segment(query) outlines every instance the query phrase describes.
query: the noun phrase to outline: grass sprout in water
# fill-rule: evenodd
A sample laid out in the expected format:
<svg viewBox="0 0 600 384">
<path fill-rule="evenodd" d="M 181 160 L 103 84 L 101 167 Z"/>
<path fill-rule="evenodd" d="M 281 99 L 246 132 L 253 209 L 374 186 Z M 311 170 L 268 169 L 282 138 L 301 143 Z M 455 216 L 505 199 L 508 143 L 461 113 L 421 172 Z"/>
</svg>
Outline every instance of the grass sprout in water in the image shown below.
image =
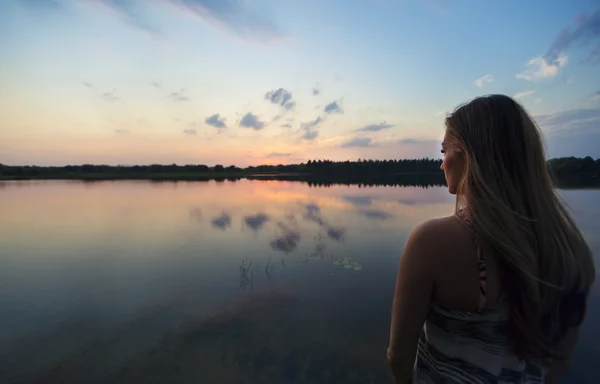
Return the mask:
<svg viewBox="0 0 600 384">
<path fill-rule="evenodd" d="M 241 264 L 239 268 L 240 280 L 240 286 L 244 289 L 248 286 L 252 291 L 253 287 L 253 280 L 255 275 L 255 271 L 259 264 L 253 264 L 250 259 L 245 259 L 247 260 L 242 260 Z"/>
</svg>

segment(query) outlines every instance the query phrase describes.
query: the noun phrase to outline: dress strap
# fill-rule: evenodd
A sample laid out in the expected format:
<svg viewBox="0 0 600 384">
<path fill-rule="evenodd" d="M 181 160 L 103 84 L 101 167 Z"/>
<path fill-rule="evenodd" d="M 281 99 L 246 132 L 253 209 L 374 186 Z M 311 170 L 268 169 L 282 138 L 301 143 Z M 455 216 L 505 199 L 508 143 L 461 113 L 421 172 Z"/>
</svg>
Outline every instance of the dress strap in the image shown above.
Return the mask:
<svg viewBox="0 0 600 384">
<path fill-rule="evenodd" d="M 487 299 L 487 284 L 486 265 L 483 258 L 482 249 L 480 243 L 479 237 L 475 231 L 470 220 L 467 215 L 464 211 L 464 208 L 456 212 L 456 216 L 471 230 L 475 242 L 477 254 L 477 264 L 479 272 L 480 291 L 480 295 L 478 309 L 478 313 L 485 308 Z"/>
</svg>

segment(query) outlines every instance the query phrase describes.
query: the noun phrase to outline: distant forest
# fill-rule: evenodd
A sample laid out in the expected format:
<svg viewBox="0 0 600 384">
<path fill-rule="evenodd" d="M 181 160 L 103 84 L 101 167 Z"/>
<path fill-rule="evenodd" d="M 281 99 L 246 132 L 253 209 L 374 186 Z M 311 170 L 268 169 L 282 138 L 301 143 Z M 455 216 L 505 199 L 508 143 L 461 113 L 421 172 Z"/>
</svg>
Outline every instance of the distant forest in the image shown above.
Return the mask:
<svg viewBox="0 0 600 384">
<path fill-rule="evenodd" d="M 72 179 L 95 180 L 137 179 L 156 180 L 196 180 L 254 178 L 271 178 L 289 180 L 302 180 L 317 183 L 375 183 L 392 184 L 405 181 L 409 184 L 444 184 L 445 180 L 440 169 L 441 159 L 422 158 L 418 159 L 384 160 L 365 160 L 336 162 L 328 160 L 310 160 L 306 163 L 285 165 L 264 165 L 242 168 L 235 166 L 216 165 L 211 167 L 206 165 L 163 165 L 159 164 L 126 166 L 95 165 L 89 164 L 54 167 L 28 166 L 10 166 L 0 164 L 0 179 Z M 600 159 L 568 157 L 550 159 L 548 165 L 557 183 L 564 185 L 600 185 Z"/>
</svg>

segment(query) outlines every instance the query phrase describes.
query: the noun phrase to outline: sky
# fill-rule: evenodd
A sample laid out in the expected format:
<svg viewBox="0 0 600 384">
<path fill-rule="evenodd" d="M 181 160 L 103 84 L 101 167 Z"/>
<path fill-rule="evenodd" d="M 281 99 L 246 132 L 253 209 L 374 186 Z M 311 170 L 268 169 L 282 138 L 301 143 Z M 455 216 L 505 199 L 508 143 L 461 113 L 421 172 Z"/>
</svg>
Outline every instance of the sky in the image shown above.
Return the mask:
<svg viewBox="0 0 600 384">
<path fill-rule="evenodd" d="M 349 160 L 439 157 L 445 116 L 458 105 L 480 95 L 502 93 L 517 98 L 535 118 L 544 133 L 548 157 L 571 156 L 600 157 L 600 0 L 547 1 L 399 0 L 1 0 L 0 5 L 0 163 L 9 165 L 124 164 L 168 164 L 247 165 L 300 163 L 313 159 Z"/>
</svg>

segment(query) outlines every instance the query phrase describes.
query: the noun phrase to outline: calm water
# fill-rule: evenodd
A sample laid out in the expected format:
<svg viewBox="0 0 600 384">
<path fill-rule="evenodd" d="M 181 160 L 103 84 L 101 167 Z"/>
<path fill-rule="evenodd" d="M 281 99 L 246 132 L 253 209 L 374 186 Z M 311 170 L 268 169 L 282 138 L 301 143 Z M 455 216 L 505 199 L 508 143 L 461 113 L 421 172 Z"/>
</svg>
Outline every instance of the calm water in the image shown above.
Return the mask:
<svg viewBox="0 0 600 384">
<path fill-rule="evenodd" d="M 391 303 L 398 261 L 408 233 L 415 224 L 432 217 L 452 214 L 454 205 L 445 188 L 337 186 L 317 189 L 300 182 L 245 181 L 192 183 L 26 181 L 0 183 L 0 382 L 71 383 L 178 383 L 385 383 L 390 381 L 385 360 Z M 600 324 L 600 293 L 596 284 L 573 366 L 565 382 L 593 382 L 600 354 L 600 338 L 593 325 Z M 561 190 L 595 251 L 597 266 L 600 247 L 600 190 Z"/>
</svg>

